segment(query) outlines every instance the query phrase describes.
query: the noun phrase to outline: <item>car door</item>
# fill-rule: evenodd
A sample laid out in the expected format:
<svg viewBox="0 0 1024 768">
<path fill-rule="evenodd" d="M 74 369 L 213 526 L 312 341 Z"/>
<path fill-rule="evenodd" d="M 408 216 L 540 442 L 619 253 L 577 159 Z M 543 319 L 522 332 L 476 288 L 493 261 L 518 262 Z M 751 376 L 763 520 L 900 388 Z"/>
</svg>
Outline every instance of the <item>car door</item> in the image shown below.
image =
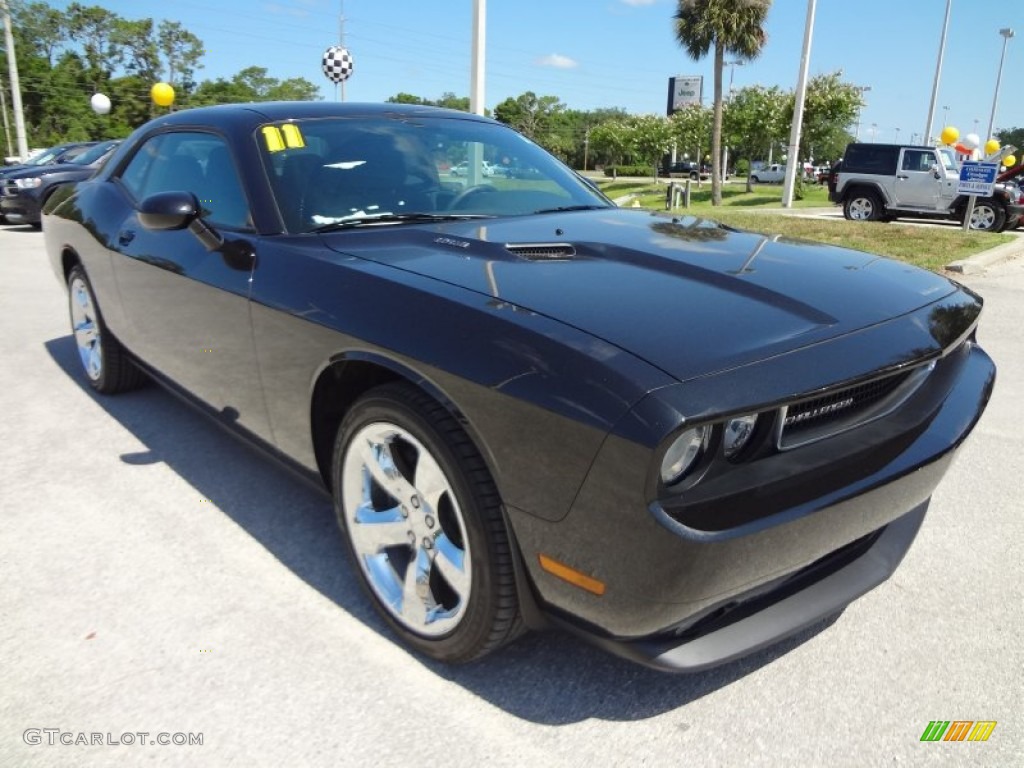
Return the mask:
<svg viewBox="0 0 1024 768">
<path fill-rule="evenodd" d="M 113 180 L 133 204 L 111 243 L 113 267 L 129 328 L 126 344 L 145 362 L 233 422 L 266 439 L 270 439 L 268 418 L 259 384 L 248 304 L 257 238 L 251 224 L 249 206 L 226 139 L 216 134 L 194 131 L 161 132 L 146 140 Z M 151 231 L 141 224 L 137 214 L 138 203 L 156 193 L 185 190 L 194 193 L 204 211 L 203 220 L 225 237 L 224 245 L 211 252 L 190 229 Z"/>
<path fill-rule="evenodd" d="M 943 181 L 935 178 L 935 169 L 940 167 L 938 158 L 932 150 L 920 148 L 903 148 L 901 152 L 894 187 L 894 198 L 897 206 L 903 208 L 922 208 L 933 210 L 937 208 Z"/>
</svg>

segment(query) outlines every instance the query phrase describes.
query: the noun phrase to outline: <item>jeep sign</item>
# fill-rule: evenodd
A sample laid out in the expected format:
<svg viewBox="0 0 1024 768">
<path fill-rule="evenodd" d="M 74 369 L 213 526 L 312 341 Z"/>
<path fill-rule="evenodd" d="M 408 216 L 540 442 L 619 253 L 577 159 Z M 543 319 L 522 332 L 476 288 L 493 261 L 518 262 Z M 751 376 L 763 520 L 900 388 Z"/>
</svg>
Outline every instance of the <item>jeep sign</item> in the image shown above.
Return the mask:
<svg viewBox="0 0 1024 768">
<path fill-rule="evenodd" d="M 988 197 L 993 194 L 995 181 L 998 170 L 999 164 L 974 161 L 964 161 L 961 166 L 958 188 L 958 194 L 974 195 Z"/>
<path fill-rule="evenodd" d="M 669 77 L 667 116 L 669 116 L 686 106 L 693 104 L 700 105 L 702 101 L 702 76 L 681 76 Z"/>
</svg>

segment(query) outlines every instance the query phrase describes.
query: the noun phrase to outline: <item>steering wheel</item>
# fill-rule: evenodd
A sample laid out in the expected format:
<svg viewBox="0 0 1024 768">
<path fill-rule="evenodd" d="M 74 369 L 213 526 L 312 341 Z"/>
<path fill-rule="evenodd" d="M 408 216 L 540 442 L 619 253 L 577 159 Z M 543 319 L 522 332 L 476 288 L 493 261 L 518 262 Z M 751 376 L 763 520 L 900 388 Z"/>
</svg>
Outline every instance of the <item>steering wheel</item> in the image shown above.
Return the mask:
<svg viewBox="0 0 1024 768">
<path fill-rule="evenodd" d="M 488 184 L 481 184 L 467 187 L 458 194 L 451 201 L 448 206 L 448 210 L 460 210 L 466 201 L 478 198 L 482 199 L 487 196 L 495 193 L 496 189 L 492 186 Z"/>
</svg>

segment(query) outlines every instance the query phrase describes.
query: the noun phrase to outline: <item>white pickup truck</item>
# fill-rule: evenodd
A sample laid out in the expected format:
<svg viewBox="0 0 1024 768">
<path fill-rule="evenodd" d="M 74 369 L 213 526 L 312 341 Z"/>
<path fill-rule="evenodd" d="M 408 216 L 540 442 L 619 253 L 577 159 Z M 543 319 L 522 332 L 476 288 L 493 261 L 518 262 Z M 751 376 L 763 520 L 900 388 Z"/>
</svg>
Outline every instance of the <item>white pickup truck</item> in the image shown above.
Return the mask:
<svg viewBox="0 0 1024 768">
<path fill-rule="evenodd" d="M 782 164 L 772 164 L 751 172 L 751 180 L 755 183 L 780 183 L 784 181 L 786 170 L 786 165 Z"/>
</svg>

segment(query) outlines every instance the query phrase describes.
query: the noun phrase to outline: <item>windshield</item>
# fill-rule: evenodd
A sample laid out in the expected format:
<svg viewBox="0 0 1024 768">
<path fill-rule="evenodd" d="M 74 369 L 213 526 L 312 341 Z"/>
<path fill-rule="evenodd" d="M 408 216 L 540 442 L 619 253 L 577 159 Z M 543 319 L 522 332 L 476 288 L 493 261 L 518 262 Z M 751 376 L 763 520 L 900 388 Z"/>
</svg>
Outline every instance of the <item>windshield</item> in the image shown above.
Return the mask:
<svg viewBox="0 0 1024 768">
<path fill-rule="evenodd" d="M 451 117 L 382 115 L 378 117 L 314 119 L 261 126 L 256 135 L 281 215 L 290 232 L 309 232 L 356 220 L 393 226 L 432 220 L 520 215 L 558 209 L 611 206 L 607 199 L 584 183 L 576 174 L 531 141 L 505 126 Z"/>
<path fill-rule="evenodd" d="M 112 141 L 102 142 L 92 147 L 87 151 L 69 161 L 70 164 L 81 165 L 90 165 L 104 156 L 118 142 Z"/>
<path fill-rule="evenodd" d="M 939 147 L 939 153 L 944 169 L 959 172 L 960 166 L 953 150 L 945 147 Z"/>
<path fill-rule="evenodd" d="M 33 166 L 42 165 L 47 165 L 55 162 L 56 158 L 61 155 L 64 147 L 53 147 L 42 152 L 27 161 L 25 165 Z"/>
</svg>

